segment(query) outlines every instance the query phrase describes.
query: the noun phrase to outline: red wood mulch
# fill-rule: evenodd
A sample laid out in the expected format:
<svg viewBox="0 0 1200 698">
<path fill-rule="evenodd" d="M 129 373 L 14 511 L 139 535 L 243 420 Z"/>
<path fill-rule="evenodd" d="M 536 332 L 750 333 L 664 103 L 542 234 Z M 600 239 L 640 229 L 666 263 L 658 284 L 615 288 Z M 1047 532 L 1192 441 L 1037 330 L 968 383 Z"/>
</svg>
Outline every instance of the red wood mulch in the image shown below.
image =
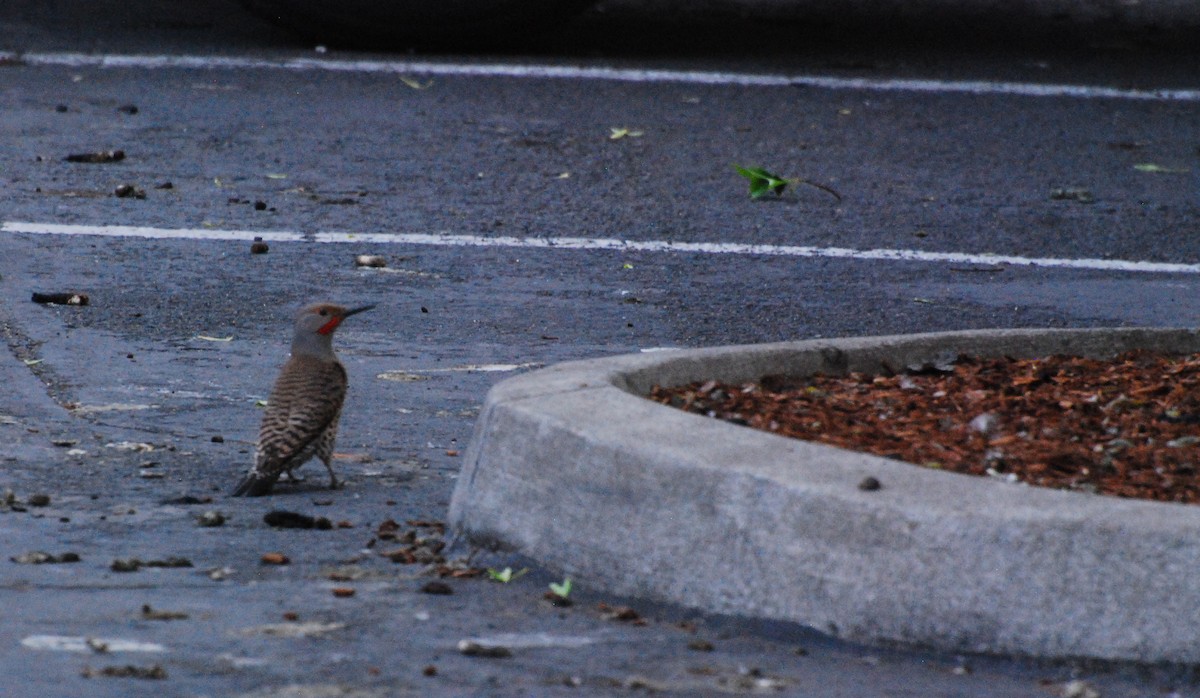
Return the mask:
<svg viewBox="0 0 1200 698">
<path fill-rule="evenodd" d="M 649 397 L 661 403 L 782 435 L 827 444 L 950 471 L 1007 478 L 1039 486 L 1153 500 L 1200 503 L 1200 354 L 1177 357 L 1135 350 L 1108 361 L 1065 356 L 1031 359 L 959 357 L 951 363 L 912 366 L 903 372 L 882 376 L 853 373 L 843 377 L 815 376 L 807 378 L 767 377 L 755 383 L 731 385 L 711 381 L 668 389 L 656 386 Z"/>
</svg>

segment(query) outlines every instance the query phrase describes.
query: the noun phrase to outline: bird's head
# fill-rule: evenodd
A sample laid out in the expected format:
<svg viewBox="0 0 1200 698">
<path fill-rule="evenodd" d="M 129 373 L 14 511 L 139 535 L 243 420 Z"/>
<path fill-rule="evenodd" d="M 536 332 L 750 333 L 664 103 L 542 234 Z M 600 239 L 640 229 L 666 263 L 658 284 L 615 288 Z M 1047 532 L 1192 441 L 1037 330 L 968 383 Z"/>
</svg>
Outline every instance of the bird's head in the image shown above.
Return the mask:
<svg viewBox="0 0 1200 698">
<path fill-rule="evenodd" d="M 297 337 L 317 335 L 327 337 L 332 334 L 347 317 L 374 308 L 374 304 L 351 308 L 329 303 L 315 303 L 304 308 L 297 314 L 295 326 Z"/>
</svg>

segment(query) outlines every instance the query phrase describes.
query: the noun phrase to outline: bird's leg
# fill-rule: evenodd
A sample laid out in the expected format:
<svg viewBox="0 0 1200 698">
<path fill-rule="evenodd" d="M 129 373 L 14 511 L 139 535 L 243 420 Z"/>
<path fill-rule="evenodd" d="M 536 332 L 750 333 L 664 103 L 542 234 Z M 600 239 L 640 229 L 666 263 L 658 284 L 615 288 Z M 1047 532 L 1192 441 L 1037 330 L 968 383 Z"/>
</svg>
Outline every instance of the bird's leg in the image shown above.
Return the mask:
<svg viewBox="0 0 1200 698">
<path fill-rule="evenodd" d="M 329 461 L 323 460 L 323 462 L 330 476 L 330 489 L 333 490 L 341 488 L 342 484 L 337 478 Z"/>
</svg>

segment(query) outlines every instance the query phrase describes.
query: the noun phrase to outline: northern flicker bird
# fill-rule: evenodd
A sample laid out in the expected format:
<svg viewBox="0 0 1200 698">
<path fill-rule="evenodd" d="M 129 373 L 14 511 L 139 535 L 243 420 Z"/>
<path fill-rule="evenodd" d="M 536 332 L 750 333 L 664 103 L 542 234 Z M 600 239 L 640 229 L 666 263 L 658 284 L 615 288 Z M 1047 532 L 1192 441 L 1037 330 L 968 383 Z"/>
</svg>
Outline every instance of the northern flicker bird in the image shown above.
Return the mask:
<svg viewBox="0 0 1200 698">
<path fill-rule="evenodd" d="M 323 462 L 330 475 L 330 488 L 336 488 L 339 484 L 331 466 L 340 415 L 347 388 L 347 374 L 332 347 L 332 334 L 346 318 L 376 306 L 370 305 L 349 309 L 334 304 L 318 303 L 302 309 L 296 317 L 290 357 L 281 369 L 270 394 L 260 428 L 254 466 L 233 492 L 233 496 L 262 496 L 270 493 L 275 483 L 284 472 L 294 479 L 293 471 L 315 456 Z"/>
</svg>

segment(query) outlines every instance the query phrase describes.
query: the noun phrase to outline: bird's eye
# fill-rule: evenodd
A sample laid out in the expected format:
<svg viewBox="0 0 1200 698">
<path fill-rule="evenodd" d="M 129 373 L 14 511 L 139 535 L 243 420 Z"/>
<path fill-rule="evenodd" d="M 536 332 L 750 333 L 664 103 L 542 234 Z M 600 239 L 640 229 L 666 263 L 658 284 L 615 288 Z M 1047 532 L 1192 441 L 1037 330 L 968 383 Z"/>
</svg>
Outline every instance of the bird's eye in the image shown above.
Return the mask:
<svg viewBox="0 0 1200 698">
<path fill-rule="evenodd" d="M 318 312 L 322 316 L 326 316 L 328 313 L 326 309 L 322 309 Z"/>
</svg>

